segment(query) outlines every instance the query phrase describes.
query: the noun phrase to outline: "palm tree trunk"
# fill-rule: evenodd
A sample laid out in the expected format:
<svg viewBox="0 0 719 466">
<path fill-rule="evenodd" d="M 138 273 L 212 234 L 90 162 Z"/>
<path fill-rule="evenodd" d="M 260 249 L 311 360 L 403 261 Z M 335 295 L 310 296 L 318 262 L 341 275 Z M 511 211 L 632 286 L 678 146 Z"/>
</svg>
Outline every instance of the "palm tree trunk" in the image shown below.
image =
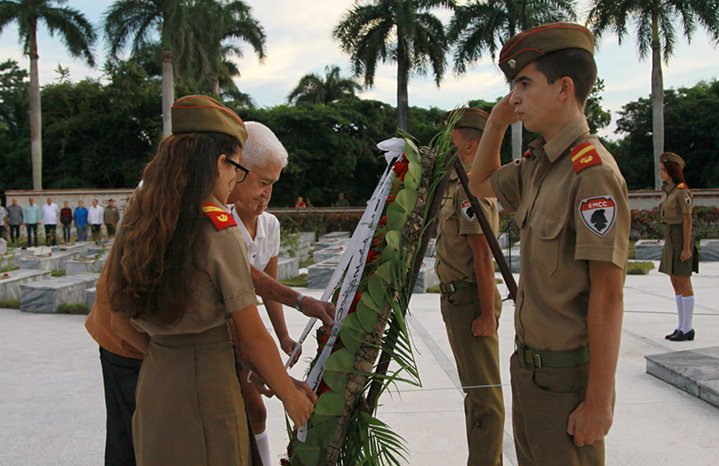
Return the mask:
<svg viewBox="0 0 719 466">
<path fill-rule="evenodd" d="M 400 130 L 407 131 L 408 125 L 408 91 L 409 67 L 406 47 L 403 43 L 403 38 L 398 38 L 397 57 L 397 99 L 398 127 Z"/>
<path fill-rule="evenodd" d="M 38 62 L 39 57 L 37 49 L 36 28 L 36 21 L 30 26 L 30 72 L 29 95 L 30 128 L 31 136 L 31 157 L 32 167 L 33 189 L 37 191 L 42 190 L 42 136 L 41 113 L 41 102 L 39 81 Z"/>
<path fill-rule="evenodd" d="M 163 125 L 163 136 L 167 136 L 172 133 L 171 110 L 172 103 L 174 102 L 174 83 L 173 60 L 172 52 L 169 50 L 163 50 L 162 69 L 162 103 Z"/>
<path fill-rule="evenodd" d="M 652 121 L 653 146 L 654 164 L 654 174 L 655 190 L 660 190 L 662 182 L 659 173 L 659 160 L 661 155 L 664 151 L 664 124 L 663 101 L 663 80 L 661 58 L 661 46 L 659 37 L 658 22 L 657 14 L 655 12 L 652 16 L 652 75 L 651 79 Z"/>
</svg>

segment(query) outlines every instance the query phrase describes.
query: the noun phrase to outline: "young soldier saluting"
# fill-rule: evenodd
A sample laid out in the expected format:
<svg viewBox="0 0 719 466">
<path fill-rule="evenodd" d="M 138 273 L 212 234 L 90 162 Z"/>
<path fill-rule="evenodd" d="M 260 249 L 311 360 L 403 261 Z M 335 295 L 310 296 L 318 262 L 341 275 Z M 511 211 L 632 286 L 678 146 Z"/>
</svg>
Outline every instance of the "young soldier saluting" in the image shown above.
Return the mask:
<svg viewBox="0 0 719 466">
<path fill-rule="evenodd" d="M 504 408 L 500 376 L 497 325 L 502 305 L 496 285 L 491 251 L 456 172 L 452 170 L 449 184 L 441 205 L 437 244 L 436 270 L 441 283 L 441 310 L 462 385 L 466 393 L 464 403 L 469 454 L 467 464 L 471 466 L 493 466 L 502 464 L 502 444 L 504 421 Z M 458 111 L 462 113 L 451 132 L 452 142 L 465 169 L 471 166 L 488 114 L 480 109 L 467 108 Z M 480 199 L 480 205 L 496 236 L 499 228 L 496 199 Z"/>
<path fill-rule="evenodd" d="M 627 262 L 630 220 L 626 184 L 613 158 L 595 136 L 591 136 L 583 113 L 586 100 L 596 80 L 596 65 L 593 58 L 594 40 L 591 31 L 577 24 L 557 23 L 544 25 L 516 35 L 503 46 L 498 65 L 515 88 L 492 109 L 470 174 L 470 187 L 478 197 L 496 196 L 506 210 L 515 214 L 521 231 L 521 271 L 515 316 L 516 350 L 510 365 L 513 400 L 513 428 L 519 463 L 537 465 L 604 465 L 604 440 L 613 420 L 614 383 L 622 323 L 624 270 Z M 522 159 L 500 167 L 499 149 L 507 127 L 517 120 L 541 136 L 530 144 Z"/>
</svg>

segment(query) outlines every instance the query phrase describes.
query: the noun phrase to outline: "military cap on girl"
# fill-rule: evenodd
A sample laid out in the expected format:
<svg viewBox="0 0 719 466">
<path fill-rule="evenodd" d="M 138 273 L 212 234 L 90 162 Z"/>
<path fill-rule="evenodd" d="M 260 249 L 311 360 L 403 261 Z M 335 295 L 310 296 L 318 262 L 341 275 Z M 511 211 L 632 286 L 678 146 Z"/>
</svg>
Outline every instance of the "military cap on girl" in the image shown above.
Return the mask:
<svg viewBox="0 0 719 466">
<path fill-rule="evenodd" d="M 173 134 L 193 132 L 215 132 L 227 134 L 239 140 L 243 147 L 248 137 L 243 120 L 233 111 L 210 97 L 199 95 L 191 95 L 177 99 L 174 103 L 171 110 L 172 128 Z"/>
<path fill-rule="evenodd" d="M 548 23 L 518 34 L 509 39 L 500 50 L 499 65 L 508 80 L 513 80 L 517 73 L 526 66 L 547 54 L 566 49 L 582 49 L 593 55 L 594 51 L 594 36 L 590 30 L 578 24 L 570 23 Z"/>
<path fill-rule="evenodd" d="M 666 152 L 661 154 L 660 158 L 660 162 L 673 162 L 678 164 L 680 168 L 684 169 L 685 165 L 685 162 L 682 157 L 677 154 L 670 152 Z"/>
</svg>

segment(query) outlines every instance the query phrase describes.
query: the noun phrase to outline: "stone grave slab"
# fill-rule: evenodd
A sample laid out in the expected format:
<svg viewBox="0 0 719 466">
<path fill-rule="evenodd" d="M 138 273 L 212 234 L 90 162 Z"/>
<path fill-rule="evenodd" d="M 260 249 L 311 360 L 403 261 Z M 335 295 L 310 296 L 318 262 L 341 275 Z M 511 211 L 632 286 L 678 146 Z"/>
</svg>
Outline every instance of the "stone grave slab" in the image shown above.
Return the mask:
<svg viewBox="0 0 719 466">
<path fill-rule="evenodd" d="M 705 239 L 700 241 L 700 261 L 719 261 L 719 239 Z"/>
<path fill-rule="evenodd" d="M 65 270 L 67 275 L 71 275 L 87 273 L 100 273 L 104 267 L 108 254 L 107 252 L 100 257 L 94 256 L 83 256 L 73 259 L 68 260 L 65 265 Z"/>
<path fill-rule="evenodd" d="M 93 287 L 85 290 L 85 296 L 86 300 L 85 302 L 88 310 L 91 310 L 94 304 L 96 297 L 96 289 L 97 288 Z"/>
<path fill-rule="evenodd" d="M 68 245 L 64 245 L 52 246 L 51 249 L 53 254 L 64 252 L 76 252 L 80 254 L 87 254 L 90 247 L 94 246 L 94 244 L 89 242 L 76 242 L 78 243 Z"/>
<path fill-rule="evenodd" d="M 417 278 L 415 285 L 413 289 L 413 293 L 426 293 L 427 289 L 440 283 L 435 270 L 435 259 L 425 257 Z"/>
<path fill-rule="evenodd" d="M 339 263 L 339 258 L 334 259 L 329 259 L 312 265 L 308 267 L 308 288 L 319 289 L 325 289 Z"/>
<path fill-rule="evenodd" d="M 86 303 L 86 298 L 85 291 L 89 288 L 94 287 L 99 274 L 79 274 L 47 279 L 27 284 L 21 285 L 20 308 L 21 312 L 50 313 L 56 313 L 59 305 L 66 304 Z"/>
<path fill-rule="evenodd" d="M 60 252 L 58 253 L 49 253 L 41 255 L 26 255 L 16 260 L 16 264 L 21 268 L 30 269 L 34 269 L 50 271 L 59 270 L 65 270 L 65 265 L 68 260 L 74 259 L 81 253 L 77 252 Z"/>
<path fill-rule="evenodd" d="M 635 247 L 635 259 L 640 260 L 661 260 L 662 251 L 664 246 L 664 240 L 650 239 L 636 240 Z"/>
<path fill-rule="evenodd" d="M 519 243 L 516 243 L 515 246 L 509 249 L 503 249 L 503 254 L 508 265 L 512 273 L 520 273 L 520 250 Z"/>
<path fill-rule="evenodd" d="M 313 244 L 314 253 L 316 254 L 317 251 L 331 247 L 342 246 L 347 246 L 350 242 L 350 238 L 337 238 L 333 239 L 321 240 Z"/>
<path fill-rule="evenodd" d="M 323 241 L 331 239 L 337 239 L 350 238 L 350 232 L 346 231 L 334 231 L 336 232 L 331 232 L 320 236 L 318 241 L 322 242 Z"/>
<path fill-rule="evenodd" d="M 8 250 L 7 242 L 5 239 L 1 238 L 0 239 L 0 255 L 3 255 L 7 254 Z"/>
<path fill-rule="evenodd" d="M 344 253 L 347 247 L 343 245 L 341 246 L 335 246 L 326 248 L 316 251 L 313 255 L 315 262 L 321 262 L 325 261 L 329 259 L 333 259 L 341 257 Z"/>
<path fill-rule="evenodd" d="M 292 257 L 278 256 L 278 280 L 285 280 L 293 278 L 299 276 L 299 264 L 300 260 L 299 257 Z"/>
<path fill-rule="evenodd" d="M 651 355 L 646 356 L 646 372 L 678 388 L 719 408 L 719 346 Z"/>
<path fill-rule="evenodd" d="M 431 238 L 428 243 L 425 251 L 425 255 L 423 255 L 427 258 L 434 258 L 436 255 L 436 238 Z"/>
<path fill-rule="evenodd" d="M 20 300 L 21 292 L 21 285 L 43 280 L 50 278 L 50 271 L 31 269 L 18 269 L 3 273 L 0 273 L 0 300 Z"/>
</svg>

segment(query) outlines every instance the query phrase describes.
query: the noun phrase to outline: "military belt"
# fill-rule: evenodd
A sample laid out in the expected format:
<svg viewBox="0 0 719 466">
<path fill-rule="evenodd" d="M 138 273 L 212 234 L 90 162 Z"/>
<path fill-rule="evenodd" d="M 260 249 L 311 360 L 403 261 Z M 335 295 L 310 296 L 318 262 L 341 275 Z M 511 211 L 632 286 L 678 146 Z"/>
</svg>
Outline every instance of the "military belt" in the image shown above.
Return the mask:
<svg viewBox="0 0 719 466">
<path fill-rule="evenodd" d="M 577 366 L 589 362 L 589 350 L 586 346 L 574 349 L 557 351 L 543 350 L 536 350 L 515 342 L 515 351 L 522 363 L 536 369 L 544 367 L 557 368 L 564 368 Z"/>
<path fill-rule="evenodd" d="M 453 282 L 445 283 L 439 285 L 440 290 L 443 295 L 449 295 L 455 292 L 463 289 L 476 288 L 477 284 L 473 282 L 461 281 L 457 281 Z"/>
</svg>

